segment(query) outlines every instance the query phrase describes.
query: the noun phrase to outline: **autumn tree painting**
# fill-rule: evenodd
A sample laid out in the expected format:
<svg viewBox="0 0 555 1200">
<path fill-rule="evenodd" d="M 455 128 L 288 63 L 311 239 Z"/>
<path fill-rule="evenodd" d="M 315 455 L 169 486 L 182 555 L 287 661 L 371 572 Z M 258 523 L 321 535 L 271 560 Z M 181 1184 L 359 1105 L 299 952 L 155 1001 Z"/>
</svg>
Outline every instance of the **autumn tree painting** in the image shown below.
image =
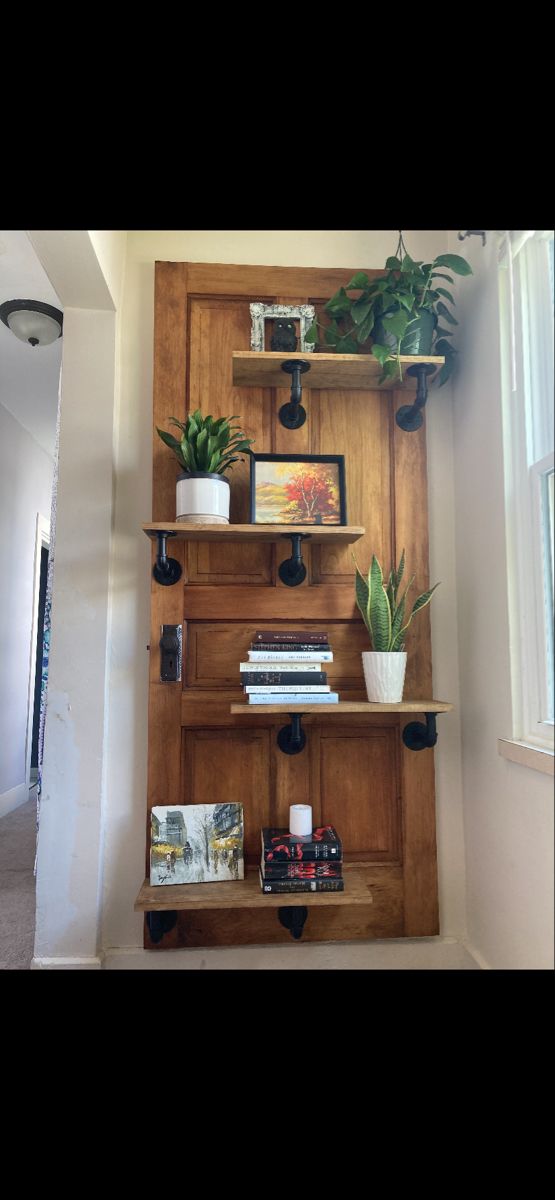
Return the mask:
<svg viewBox="0 0 555 1200">
<path fill-rule="evenodd" d="M 322 463 L 309 466 L 301 466 L 291 477 L 284 490 L 287 498 L 287 504 L 284 510 L 284 519 L 302 523 L 320 523 L 337 522 L 339 518 L 339 497 L 337 484 L 330 471 L 325 469 Z"/>
<path fill-rule="evenodd" d="M 278 456 L 254 456 L 253 487 L 254 498 L 252 520 L 261 523 L 305 524 L 341 524 L 345 519 L 342 515 L 339 456 L 335 456 L 333 461 L 323 461 L 320 456 L 308 456 L 304 459 L 283 460 Z"/>
</svg>

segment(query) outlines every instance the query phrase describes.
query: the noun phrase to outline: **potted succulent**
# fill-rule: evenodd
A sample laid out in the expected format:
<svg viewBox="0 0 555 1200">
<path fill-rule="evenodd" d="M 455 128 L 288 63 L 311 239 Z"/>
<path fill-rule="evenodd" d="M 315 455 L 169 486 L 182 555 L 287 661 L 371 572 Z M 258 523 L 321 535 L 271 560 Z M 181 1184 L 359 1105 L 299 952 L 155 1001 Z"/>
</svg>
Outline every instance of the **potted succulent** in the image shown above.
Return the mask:
<svg viewBox="0 0 555 1200">
<path fill-rule="evenodd" d="M 390 571 L 387 587 L 384 583 L 382 569 L 377 558 L 373 555 L 367 579 L 360 571 L 356 562 L 355 589 L 356 601 L 371 639 L 372 650 L 362 653 L 363 666 L 368 700 L 372 702 L 397 703 L 402 700 L 407 657 L 405 649 L 405 636 L 415 614 L 428 604 L 438 584 L 416 598 L 409 616 L 405 621 L 408 592 L 414 581 L 415 575 L 411 577 L 400 599 L 398 595 L 405 567 L 405 551 L 403 550 L 397 570 Z"/>
<path fill-rule="evenodd" d="M 445 273 L 445 268 L 461 276 L 472 274 L 472 268 L 461 255 L 441 254 L 430 263 L 415 261 L 406 253 L 400 258 L 402 242 L 401 238 L 398 253 L 385 261 L 386 274 L 370 280 L 365 272 L 357 272 L 346 286 L 338 289 L 324 307 L 331 321 L 323 327 L 325 348 L 345 354 L 356 353 L 372 339 L 371 351 L 383 368 L 380 383 L 398 373 L 402 381 L 400 355 L 445 355 L 445 363 L 437 377 L 440 387 L 448 379 L 453 369 L 456 352 L 449 341 L 457 322 L 448 306 L 455 303 L 452 294 L 443 286 L 444 282 L 453 283 L 452 275 Z M 317 343 L 319 322 L 314 321 L 305 338 L 306 342 Z"/>
<path fill-rule="evenodd" d="M 164 443 L 174 452 L 183 472 L 177 476 L 176 493 L 176 520 L 200 523 L 229 523 L 230 485 L 224 473 L 231 469 L 234 462 L 245 460 L 239 457 L 241 452 L 249 453 L 253 439 L 248 439 L 238 427 L 230 424 L 234 416 L 220 418 L 215 420 L 210 414 L 204 418 L 199 410 L 188 415 L 186 423 L 171 417 L 170 422 L 181 430 L 180 438 L 158 428 L 157 432 Z"/>
</svg>

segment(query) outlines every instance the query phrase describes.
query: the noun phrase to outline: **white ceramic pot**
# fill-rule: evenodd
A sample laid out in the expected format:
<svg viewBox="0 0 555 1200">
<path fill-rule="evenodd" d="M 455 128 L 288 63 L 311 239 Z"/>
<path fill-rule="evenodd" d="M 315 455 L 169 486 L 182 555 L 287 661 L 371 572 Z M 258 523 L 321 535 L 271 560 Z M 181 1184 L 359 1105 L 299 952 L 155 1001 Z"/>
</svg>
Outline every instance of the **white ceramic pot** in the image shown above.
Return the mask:
<svg viewBox="0 0 555 1200">
<path fill-rule="evenodd" d="M 217 473 L 192 472 L 180 474 L 177 479 L 176 490 L 176 521 L 180 521 L 203 524 L 216 523 L 229 523 L 230 493 L 230 485 L 228 479 Z"/>
<path fill-rule="evenodd" d="M 402 701 L 407 658 L 407 652 L 372 652 L 362 652 L 363 667 L 368 700 L 372 702 L 383 703 L 398 703 Z"/>
</svg>

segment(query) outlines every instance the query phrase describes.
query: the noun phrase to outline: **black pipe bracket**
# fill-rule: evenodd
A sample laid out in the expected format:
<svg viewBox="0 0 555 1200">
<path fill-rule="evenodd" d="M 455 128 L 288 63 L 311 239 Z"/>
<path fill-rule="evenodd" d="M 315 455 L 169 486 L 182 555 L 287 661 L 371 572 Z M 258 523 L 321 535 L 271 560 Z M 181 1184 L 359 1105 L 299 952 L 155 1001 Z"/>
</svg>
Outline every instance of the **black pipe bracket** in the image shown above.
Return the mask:
<svg viewBox="0 0 555 1200">
<path fill-rule="evenodd" d="M 297 941 L 301 938 L 308 915 L 308 907 L 300 905 L 298 906 L 283 906 L 278 909 L 278 918 L 283 927 L 287 929 L 291 932 L 291 936 Z"/>
<path fill-rule="evenodd" d="M 288 755 L 295 755 L 303 751 L 306 743 L 306 733 L 301 727 L 301 719 L 304 713 L 289 713 L 290 720 L 291 724 L 283 726 L 278 732 L 277 739 L 279 748 L 282 752 Z"/>
<path fill-rule="evenodd" d="M 302 541 L 310 538 L 311 534 L 290 533 L 292 534 L 282 534 L 283 538 L 291 538 L 292 553 L 290 558 L 286 559 L 279 565 L 278 572 L 280 578 L 286 586 L 293 587 L 300 585 L 306 577 L 306 567 L 302 559 L 301 546 Z"/>
<path fill-rule="evenodd" d="M 310 370 L 310 363 L 303 360 L 286 360 L 282 365 L 282 370 L 292 376 L 290 402 L 281 406 L 278 414 L 281 424 L 287 429 L 298 429 L 306 422 L 306 411 L 301 403 L 302 393 L 301 375 Z"/>
<path fill-rule="evenodd" d="M 177 911 L 173 910 L 165 911 L 147 911 L 145 914 L 149 931 L 150 939 L 154 944 L 158 944 L 163 938 L 165 934 L 173 930 L 177 922 Z"/>
<path fill-rule="evenodd" d="M 180 563 L 176 559 L 167 557 L 167 552 L 166 541 L 168 537 L 177 537 L 176 531 L 156 531 L 157 545 L 157 550 L 156 561 L 153 567 L 152 572 L 154 579 L 160 584 L 164 586 L 170 586 L 178 582 L 182 574 L 182 568 Z"/>
<path fill-rule="evenodd" d="M 417 379 L 417 390 L 415 399 L 412 405 L 405 405 L 398 409 L 396 416 L 396 422 L 400 428 L 407 432 L 417 431 L 423 425 L 423 418 L 420 410 L 425 406 L 428 397 L 427 376 L 435 373 L 436 368 L 433 364 L 419 363 L 407 368 L 406 374 Z"/>
<path fill-rule="evenodd" d="M 402 739 L 405 746 L 409 749 L 415 751 L 419 751 L 428 748 L 432 748 L 436 745 L 438 736 L 436 728 L 436 713 L 425 713 L 426 724 L 414 721 L 407 724 L 403 730 Z"/>
</svg>

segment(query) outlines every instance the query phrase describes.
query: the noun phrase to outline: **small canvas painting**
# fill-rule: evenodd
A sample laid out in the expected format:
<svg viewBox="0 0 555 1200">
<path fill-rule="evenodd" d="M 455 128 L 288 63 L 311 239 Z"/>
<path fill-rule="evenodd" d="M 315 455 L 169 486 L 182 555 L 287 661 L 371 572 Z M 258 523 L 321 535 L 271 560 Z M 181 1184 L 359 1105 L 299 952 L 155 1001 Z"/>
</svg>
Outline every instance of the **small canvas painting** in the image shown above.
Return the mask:
<svg viewBox="0 0 555 1200">
<path fill-rule="evenodd" d="M 338 525 L 346 523 L 345 510 L 344 456 L 320 456 L 256 455 L 251 455 L 251 522 L 256 523 Z"/>
<path fill-rule="evenodd" d="M 150 884 L 154 885 L 196 883 L 244 879 L 243 836 L 243 805 L 235 803 L 221 803 L 209 805 L 155 806 L 151 812 Z"/>
</svg>

